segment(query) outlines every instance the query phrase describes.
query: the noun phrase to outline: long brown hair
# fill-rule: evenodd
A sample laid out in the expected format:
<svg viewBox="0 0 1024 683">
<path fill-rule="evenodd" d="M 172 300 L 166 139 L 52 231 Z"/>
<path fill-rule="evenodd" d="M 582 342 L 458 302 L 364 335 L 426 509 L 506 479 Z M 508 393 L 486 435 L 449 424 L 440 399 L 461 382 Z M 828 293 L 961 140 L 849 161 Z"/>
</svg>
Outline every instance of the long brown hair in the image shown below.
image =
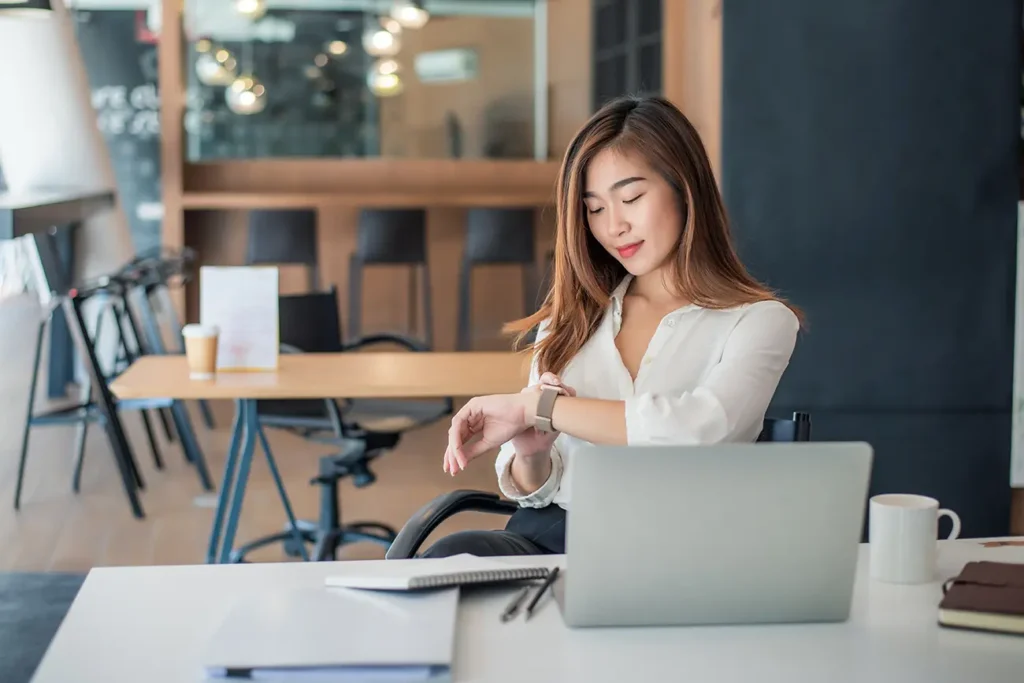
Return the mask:
<svg viewBox="0 0 1024 683">
<path fill-rule="evenodd" d="M 505 325 L 506 332 L 518 333 L 517 345 L 534 327 L 549 319 L 546 334 L 533 345 L 540 372 L 561 373 L 597 329 L 613 291 L 628 271 L 598 243 L 590 231 L 582 197 L 587 166 L 600 151 L 609 148 L 637 153 L 674 188 L 684 223 L 673 266 L 673 284 L 680 296 L 706 309 L 722 309 L 763 300 L 783 300 L 747 272 L 733 247 L 725 208 L 703 142 L 689 120 L 671 102 L 659 97 L 622 97 L 609 102 L 590 118 L 570 143 L 562 161 L 556 190 L 557 228 L 552 285 L 540 309 L 532 315 Z M 791 306 L 802 322 L 802 313 Z"/>
</svg>

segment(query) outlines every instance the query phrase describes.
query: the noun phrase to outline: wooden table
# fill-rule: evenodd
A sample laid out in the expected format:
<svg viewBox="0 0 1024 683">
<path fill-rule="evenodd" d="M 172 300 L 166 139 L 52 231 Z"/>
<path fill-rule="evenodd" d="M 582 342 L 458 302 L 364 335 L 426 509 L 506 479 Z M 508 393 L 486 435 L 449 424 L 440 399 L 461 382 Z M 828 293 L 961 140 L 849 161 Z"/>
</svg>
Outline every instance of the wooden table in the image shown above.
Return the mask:
<svg viewBox="0 0 1024 683">
<path fill-rule="evenodd" d="M 448 398 L 518 392 L 528 383 L 530 355 L 510 352 L 347 352 L 343 353 L 281 354 L 277 371 L 253 372 L 219 372 L 213 380 L 191 380 L 184 355 L 155 355 L 139 358 L 109 386 L 113 394 L 121 399 L 167 398 L 180 399 L 230 399 L 236 401 L 236 414 L 207 552 L 207 563 L 237 561 L 241 558 L 232 552 L 246 486 L 257 439 L 261 445 L 295 540 L 304 559 L 308 559 L 283 483 L 257 415 L 257 399 L 396 398 Z"/>
<path fill-rule="evenodd" d="M 518 587 L 465 591 L 460 599 L 451 679 L 457 683 L 611 683 L 619 681 L 703 681 L 719 683 L 1007 683 L 1021 680 L 1024 669 L 1024 641 L 1020 637 L 939 628 L 936 609 L 942 594 L 941 581 L 956 575 L 968 560 L 1024 562 L 1024 547 L 988 547 L 978 539 L 939 541 L 939 575 L 933 583 L 907 586 L 880 583 L 869 579 L 867 544 L 861 544 L 850 619 L 844 623 L 735 626 L 571 629 L 565 626 L 556 601 L 544 600 L 533 618 L 502 623 L 499 616 Z M 268 563 L 228 566 L 122 567 L 92 569 L 37 670 L 32 683 L 175 683 L 202 679 L 203 651 L 225 616 L 239 600 L 279 600 L 292 590 L 324 590 L 324 578 L 341 571 L 369 573 L 395 562 L 435 562 L 421 559 L 330 563 Z M 340 641 L 362 625 L 342 613 L 329 622 L 303 625 L 330 630 Z M 511 564 L 565 565 L 565 556 L 502 558 Z M 512 662 L 509 653 L 526 653 Z"/>
<path fill-rule="evenodd" d="M 312 354 L 281 354 L 277 372 L 219 372 L 214 380 L 202 381 L 190 380 L 184 355 L 148 356 L 140 358 L 111 384 L 111 391 L 120 398 L 151 398 L 155 396 L 182 399 L 303 399 L 332 397 L 355 398 L 442 398 L 518 392 L 526 385 L 529 371 L 529 355 L 509 352 L 432 352 L 420 353 L 398 352 L 347 352 Z"/>
</svg>

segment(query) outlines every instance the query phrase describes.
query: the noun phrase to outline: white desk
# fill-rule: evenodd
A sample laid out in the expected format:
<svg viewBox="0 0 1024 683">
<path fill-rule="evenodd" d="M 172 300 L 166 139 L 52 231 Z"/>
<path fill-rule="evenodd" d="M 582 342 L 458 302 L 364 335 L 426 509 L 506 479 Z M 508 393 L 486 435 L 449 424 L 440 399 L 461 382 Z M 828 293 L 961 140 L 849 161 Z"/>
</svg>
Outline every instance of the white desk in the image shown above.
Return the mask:
<svg viewBox="0 0 1024 683">
<path fill-rule="evenodd" d="M 624 674 L 636 681 L 673 681 L 795 683 L 803 682 L 1004 683 L 1024 680 L 1024 637 L 941 629 L 935 622 L 941 590 L 939 582 L 923 586 L 901 587 L 872 583 L 867 576 L 867 547 L 863 545 L 852 619 L 843 624 L 742 627 L 613 629 L 570 630 L 564 627 L 556 602 L 548 601 L 530 622 L 500 623 L 499 615 L 513 590 L 477 591 L 462 602 L 453 676 L 455 681 L 527 683 L 547 681 L 621 681 Z M 234 600 L 284 587 L 320 586 L 334 563 L 288 563 L 93 569 L 39 667 L 33 683 L 175 683 L 201 680 L 200 651 Z M 1024 547 L 983 548 L 977 540 L 942 542 L 941 576 L 950 578 L 969 559 L 1024 562 Z M 343 638 L 345 630 L 359 627 L 342 621 L 323 625 Z"/>
</svg>

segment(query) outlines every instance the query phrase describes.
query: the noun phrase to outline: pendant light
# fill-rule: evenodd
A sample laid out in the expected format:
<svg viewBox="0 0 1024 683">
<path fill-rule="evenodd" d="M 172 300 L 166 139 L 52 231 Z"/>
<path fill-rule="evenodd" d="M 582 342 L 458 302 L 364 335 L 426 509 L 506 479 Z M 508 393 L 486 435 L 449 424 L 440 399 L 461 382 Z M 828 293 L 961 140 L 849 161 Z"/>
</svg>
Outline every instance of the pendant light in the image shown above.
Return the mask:
<svg viewBox="0 0 1024 683">
<path fill-rule="evenodd" d="M 245 75 L 237 78 L 225 91 L 225 98 L 230 111 L 240 115 L 250 115 L 262 112 L 266 106 L 266 89 L 253 75 Z"/>
<path fill-rule="evenodd" d="M 267 102 L 265 86 L 253 75 L 252 43 L 245 43 L 244 52 L 245 73 L 234 80 L 225 92 L 225 98 L 228 108 L 233 112 L 240 115 L 252 115 L 262 112 L 266 107 Z"/>
<path fill-rule="evenodd" d="M 400 67 L 397 61 L 393 59 L 383 59 L 377 61 L 371 69 L 368 78 L 368 86 L 373 94 L 378 97 L 392 97 L 400 94 L 405 89 L 400 74 Z"/>
<path fill-rule="evenodd" d="M 266 0 L 235 0 L 234 5 L 237 12 L 242 15 L 253 21 L 257 20 L 263 17 L 267 11 Z"/>
<path fill-rule="evenodd" d="M 389 14 L 405 28 L 416 29 L 422 28 L 429 20 L 430 16 L 424 6 L 423 0 L 396 0 Z"/>
<path fill-rule="evenodd" d="M 363 47 L 367 54 L 374 57 L 394 56 L 401 50 L 401 42 L 399 36 L 382 27 L 370 27 L 363 33 L 362 40 Z"/>
<path fill-rule="evenodd" d="M 230 84 L 235 78 L 237 74 L 237 62 L 228 50 L 221 48 L 215 50 L 209 49 L 199 54 L 196 60 L 195 69 L 200 82 L 208 86 L 225 86 Z"/>
</svg>

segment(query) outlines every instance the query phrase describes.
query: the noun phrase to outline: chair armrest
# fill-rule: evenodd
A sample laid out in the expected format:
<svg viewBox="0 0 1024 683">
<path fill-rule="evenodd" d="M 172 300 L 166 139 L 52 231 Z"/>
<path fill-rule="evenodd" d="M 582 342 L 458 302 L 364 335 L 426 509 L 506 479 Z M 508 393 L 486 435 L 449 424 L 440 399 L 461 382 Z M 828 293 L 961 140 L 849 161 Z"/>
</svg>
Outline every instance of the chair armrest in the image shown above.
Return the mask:
<svg viewBox="0 0 1024 683">
<path fill-rule="evenodd" d="M 353 350 L 374 344 L 387 343 L 394 343 L 405 347 L 412 351 L 423 352 L 431 350 L 428 346 L 421 341 L 401 335 L 384 333 L 386 334 L 376 334 L 363 337 L 351 343 L 344 345 L 344 350 Z"/>
<path fill-rule="evenodd" d="M 502 499 L 494 493 L 471 490 L 456 490 L 439 496 L 422 507 L 405 523 L 386 553 L 386 559 L 410 559 L 414 557 L 420 546 L 431 533 L 445 520 L 458 512 L 467 511 L 477 511 L 498 514 L 510 515 L 520 507 L 516 503 Z"/>
</svg>

